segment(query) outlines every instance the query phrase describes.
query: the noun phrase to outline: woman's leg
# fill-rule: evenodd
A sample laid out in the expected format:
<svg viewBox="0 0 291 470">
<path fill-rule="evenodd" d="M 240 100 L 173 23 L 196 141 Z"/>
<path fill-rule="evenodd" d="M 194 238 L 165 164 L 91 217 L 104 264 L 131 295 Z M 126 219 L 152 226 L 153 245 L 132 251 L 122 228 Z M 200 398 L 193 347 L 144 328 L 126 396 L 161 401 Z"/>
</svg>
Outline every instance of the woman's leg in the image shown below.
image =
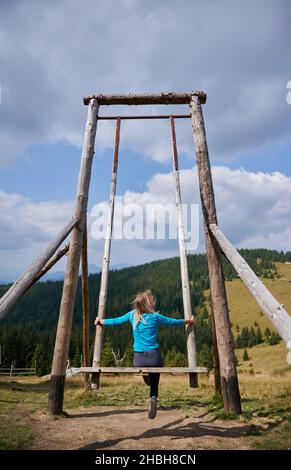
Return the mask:
<svg viewBox="0 0 291 470">
<path fill-rule="evenodd" d="M 158 389 L 159 385 L 160 375 L 159 373 L 151 373 L 150 375 L 149 373 L 150 383 L 150 397 L 156 396 L 154 397 L 158 398 Z M 163 358 L 160 349 L 154 351 L 154 360 L 156 367 L 163 367 Z"/>
<path fill-rule="evenodd" d="M 159 373 L 151 373 L 149 374 L 150 384 L 150 397 L 154 397 L 158 398 L 158 390 L 160 375 Z"/>
<path fill-rule="evenodd" d="M 143 380 L 146 385 L 150 386 L 150 379 L 149 374 L 141 376 L 143 377 Z"/>
<path fill-rule="evenodd" d="M 141 353 L 134 353 L 134 367 L 163 367 L 163 358 L 160 350 L 158 349 L 153 351 Z M 149 375 L 143 378 L 144 382 L 150 385 L 150 397 L 158 397 L 158 390 L 160 375 L 159 373 L 150 373 Z"/>
</svg>

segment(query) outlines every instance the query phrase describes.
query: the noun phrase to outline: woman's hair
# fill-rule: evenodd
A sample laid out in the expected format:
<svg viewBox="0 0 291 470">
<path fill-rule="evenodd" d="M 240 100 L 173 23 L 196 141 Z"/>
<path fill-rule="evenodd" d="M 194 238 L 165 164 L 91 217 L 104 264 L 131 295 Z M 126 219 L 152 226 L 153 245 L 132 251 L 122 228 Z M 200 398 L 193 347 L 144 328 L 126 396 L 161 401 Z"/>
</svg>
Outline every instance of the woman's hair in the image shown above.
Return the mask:
<svg viewBox="0 0 291 470">
<path fill-rule="evenodd" d="M 135 310 L 135 314 L 134 327 L 136 327 L 139 322 L 143 321 L 142 316 L 143 313 L 153 313 L 155 309 L 155 301 L 154 297 L 152 293 L 148 288 L 146 291 L 138 293 L 134 299 L 132 303 Z"/>
</svg>

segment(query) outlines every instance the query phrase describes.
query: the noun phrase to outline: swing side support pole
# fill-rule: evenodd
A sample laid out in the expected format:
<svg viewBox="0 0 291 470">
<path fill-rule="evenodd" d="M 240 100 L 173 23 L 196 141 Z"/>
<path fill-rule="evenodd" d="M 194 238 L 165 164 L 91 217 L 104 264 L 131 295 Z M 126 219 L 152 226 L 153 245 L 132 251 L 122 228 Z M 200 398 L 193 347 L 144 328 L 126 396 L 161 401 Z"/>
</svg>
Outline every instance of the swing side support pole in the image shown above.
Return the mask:
<svg viewBox="0 0 291 470">
<path fill-rule="evenodd" d="M 78 185 L 76 197 L 75 216 L 80 222 L 72 231 L 62 296 L 52 366 L 48 405 L 49 412 L 54 415 L 61 414 L 63 410 L 63 405 L 65 381 L 70 339 L 77 287 L 83 237 L 88 200 L 89 188 L 94 151 L 94 147 L 97 123 L 97 115 L 99 106 L 96 100 L 92 99 L 89 104 L 87 116 Z"/>
<path fill-rule="evenodd" d="M 184 227 L 183 219 L 180 182 L 178 156 L 174 118 L 172 114 L 170 117 L 173 152 L 173 170 L 175 190 L 175 196 L 177 212 L 178 234 L 179 249 L 180 261 L 181 277 L 184 315 L 185 319 L 191 318 L 193 313 L 192 312 L 189 277 L 187 261 Z M 186 325 L 187 348 L 188 362 L 188 367 L 193 368 L 197 367 L 197 363 L 195 339 L 194 326 L 192 325 Z M 198 387 L 198 375 L 194 373 L 190 373 L 189 376 L 190 387 Z"/>
<path fill-rule="evenodd" d="M 99 296 L 98 313 L 98 317 L 102 320 L 105 316 L 105 312 L 107 300 L 110 254 L 114 215 L 114 209 L 116 189 L 117 179 L 118 157 L 119 152 L 120 130 L 120 118 L 117 117 L 116 125 L 115 142 L 113 163 L 109 202 L 107 227 L 106 231 L 103 256 L 101 280 Z M 101 360 L 103 341 L 103 328 L 100 326 L 96 326 L 96 331 L 94 347 L 93 362 L 93 367 L 99 367 L 101 364 Z M 92 373 L 91 380 L 91 389 L 99 389 L 100 373 Z"/>
</svg>

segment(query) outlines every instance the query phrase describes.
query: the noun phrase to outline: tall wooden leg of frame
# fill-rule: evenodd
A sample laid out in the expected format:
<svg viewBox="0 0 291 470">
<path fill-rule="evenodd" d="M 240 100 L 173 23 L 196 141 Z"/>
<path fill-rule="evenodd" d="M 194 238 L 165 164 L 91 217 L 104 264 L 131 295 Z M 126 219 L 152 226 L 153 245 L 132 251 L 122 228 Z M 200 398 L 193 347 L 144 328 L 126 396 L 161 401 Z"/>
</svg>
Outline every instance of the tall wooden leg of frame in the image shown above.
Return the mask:
<svg viewBox="0 0 291 470">
<path fill-rule="evenodd" d="M 108 220 L 105 239 L 100 288 L 98 310 L 98 316 L 100 319 L 104 319 L 107 300 L 108 282 L 110 255 L 112 232 L 113 227 L 114 209 L 117 179 L 118 155 L 119 150 L 120 128 L 120 119 L 118 116 L 116 126 L 115 145 L 114 152 L 113 165 L 110 192 Z M 97 367 L 101 365 L 101 359 L 103 340 L 103 328 L 97 325 L 95 339 L 93 361 L 93 367 Z M 100 384 L 100 374 L 94 372 L 91 377 L 91 385 L 92 389 L 98 389 Z"/>
<path fill-rule="evenodd" d="M 170 118 L 172 135 L 173 153 L 173 170 L 175 186 L 175 196 L 177 211 L 178 232 L 179 248 L 181 273 L 183 304 L 184 316 L 186 320 L 192 317 L 192 311 L 189 279 L 184 231 L 183 216 L 181 202 L 181 195 L 179 171 L 178 156 L 174 119 L 172 115 Z M 187 344 L 188 366 L 191 368 L 197 367 L 197 363 L 195 339 L 194 328 L 191 324 L 186 326 Z M 189 379 L 190 387 L 198 387 L 198 374 L 194 373 L 189 373 Z"/>
<path fill-rule="evenodd" d="M 83 236 L 82 253 L 81 261 L 82 271 L 82 301 L 83 323 L 83 367 L 89 367 L 90 360 L 89 355 L 89 298 L 88 275 L 88 260 L 87 237 L 87 219 L 85 225 Z M 84 387 L 88 388 L 90 381 L 90 374 L 84 374 Z"/>
<path fill-rule="evenodd" d="M 190 102 L 190 109 L 195 147 L 201 199 L 204 222 L 206 249 L 208 260 L 210 286 L 218 349 L 220 366 L 222 392 L 225 411 L 230 413 L 241 414 L 241 406 L 235 359 L 233 339 L 230 322 L 221 257 L 221 251 L 219 246 L 212 234 L 210 228 L 210 224 L 217 224 L 217 220 L 213 187 L 206 137 L 204 122 L 201 104 L 198 97 L 193 95 Z"/>
<path fill-rule="evenodd" d="M 60 414 L 63 409 L 63 403 L 65 379 L 73 314 L 78 278 L 81 252 L 85 219 L 87 209 L 88 195 L 92 164 L 97 123 L 97 115 L 99 106 L 96 100 L 92 99 L 89 104 L 82 155 L 75 209 L 75 216 L 80 222 L 78 226 L 73 229 L 70 241 L 70 245 L 67 263 L 66 273 L 64 281 L 59 320 L 58 325 L 53 358 L 48 405 L 49 411 L 53 414 Z"/>
<path fill-rule="evenodd" d="M 212 333 L 213 347 L 213 359 L 214 381 L 215 395 L 220 396 L 222 395 L 221 384 L 220 368 L 219 363 L 219 357 L 217 345 L 217 341 L 215 325 L 215 320 L 213 312 L 212 300 L 210 298 L 211 318 Z"/>
</svg>

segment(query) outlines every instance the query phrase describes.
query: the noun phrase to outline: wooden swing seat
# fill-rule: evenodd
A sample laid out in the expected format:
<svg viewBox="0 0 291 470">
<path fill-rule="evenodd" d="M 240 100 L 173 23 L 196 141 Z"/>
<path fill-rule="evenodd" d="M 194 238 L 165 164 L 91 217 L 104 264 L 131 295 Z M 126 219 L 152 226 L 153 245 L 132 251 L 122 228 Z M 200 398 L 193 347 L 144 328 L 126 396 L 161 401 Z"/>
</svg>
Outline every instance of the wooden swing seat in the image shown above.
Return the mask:
<svg viewBox="0 0 291 470">
<path fill-rule="evenodd" d="M 174 375 L 189 374 L 207 373 L 208 372 L 207 368 L 203 367 L 187 368 L 189 367 L 81 367 L 79 371 L 84 373 L 105 374 L 136 374 L 143 375 L 151 373 L 162 373 Z"/>
</svg>

